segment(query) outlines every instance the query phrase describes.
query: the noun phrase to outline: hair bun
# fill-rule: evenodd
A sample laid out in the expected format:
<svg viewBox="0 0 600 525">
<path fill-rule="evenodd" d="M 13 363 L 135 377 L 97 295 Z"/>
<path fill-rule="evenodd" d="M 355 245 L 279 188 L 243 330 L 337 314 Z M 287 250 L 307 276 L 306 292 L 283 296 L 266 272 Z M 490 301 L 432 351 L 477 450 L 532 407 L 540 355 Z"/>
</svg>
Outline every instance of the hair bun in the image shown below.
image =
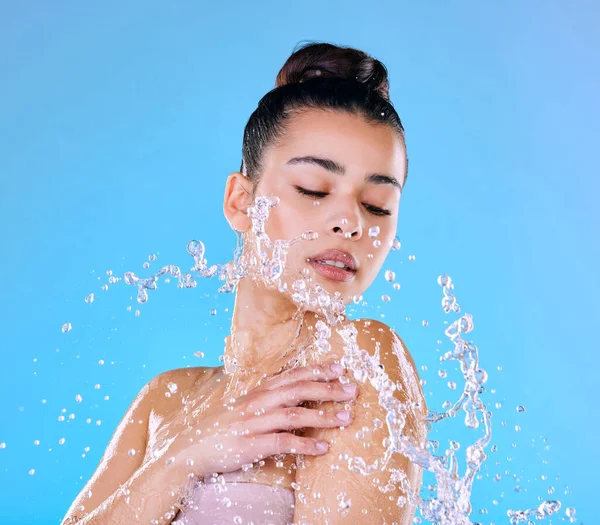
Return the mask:
<svg viewBox="0 0 600 525">
<path fill-rule="evenodd" d="M 277 75 L 275 87 L 299 83 L 318 77 L 333 77 L 351 79 L 364 84 L 370 89 L 376 92 L 385 99 L 389 101 L 389 85 L 387 69 L 379 60 L 375 59 L 364 52 L 350 47 L 341 47 L 326 43 L 308 43 L 296 50 L 287 60 Z"/>
</svg>

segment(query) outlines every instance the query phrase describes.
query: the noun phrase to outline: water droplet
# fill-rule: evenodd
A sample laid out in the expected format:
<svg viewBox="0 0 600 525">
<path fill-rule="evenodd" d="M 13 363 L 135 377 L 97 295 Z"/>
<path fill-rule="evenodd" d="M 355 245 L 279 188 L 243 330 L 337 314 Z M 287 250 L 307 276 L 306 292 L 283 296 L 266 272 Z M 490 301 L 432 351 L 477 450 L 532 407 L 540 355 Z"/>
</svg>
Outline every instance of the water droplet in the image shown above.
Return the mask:
<svg viewBox="0 0 600 525">
<path fill-rule="evenodd" d="M 370 238 L 375 238 L 379 235 L 380 231 L 380 227 L 378 226 L 372 226 L 374 227 L 370 227 L 368 231 L 368 234 Z"/>
<path fill-rule="evenodd" d="M 526 411 L 526 408 L 523 406 L 520 405 L 516 407 L 517 412 L 522 413 Z"/>
<path fill-rule="evenodd" d="M 401 247 L 401 243 L 397 236 L 396 236 L 392 242 L 392 250 L 396 251 L 400 249 Z"/>
<path fill-rule="evenodd" d="M 167 385 L 169 390 L 170 390 L 171 394 L 175 394 L 178 390 L 178 385 L 172 382 Z"/>
<path fill-rule="evenodd" d="M 424 327 L 428 326 L 428 322 L 427 320 L 423 320 L 422 322 L 422 326 L 424 326 Z"/>
<path fill-rule="evenodd" d="M 309 231 L 304 232 L 301 237 L 304 240 L 316 240 L 318 237 L 318 233 L 311 230 L 307 230 Z"/>
<path fill-rule="evenodd" d="M 359 304 L 362 300 L 362 295 L 354 295 L 353 297 L 353 301 L 355 304 Z"/>
<path fill-rule="evenodd" d="M 390 282 L 394 281 L 395 277 L 395 272 L 394 272 L 390 270 L 386 270 L 384 276 L 387 281 Z"/>
<path fill-rule="evenodd" d="M 385 302 L 389 302 L 391 299 L 389 295 L 382 295 L 381 299 Z"/>
<path fill-rule="evenodd" d="M 190 255 L 197 259 L 203 259 L 205 250 L 204 244 L 200 241 L 195 240 L 191 240 L 188 244 L 186 249 Z"/>
<path fill-rule="evenodd" d="M 134 456 L 136 454 L 136 450 L 132 448 L 130 450 L 129 448 L 128 455 L 130 456 Z"/>
<path fill-rule="evenodd" d="M 85 297 L 85 302 L 88 303 L 93 303 L 94 299 L 94 294 L 92 293 Z"/>
<path fill-rule="evenodd" d="M 373 245 L 375 248 L 379 248 L 381 245 L 381 241 L 379 240 L 375 240 L 374 242 L 373 240 Z"/>
<path fill-rule="evenodd" d="M 439 276 L 437 281 L 439 285 L 444 287 L 448 286 L 451 282 L 451 278 L 447 275 L 443 274 Z"/>
<path fill-rule="evenodd" d="M 447 383 L 448 388 L 450 388 L 452 390 L 456 389 L 456 383 L 452 381 L 451 381 Z"/>
<path fill-rule="evenodd" d="M 69 332 L 72 328 L 72 327 L 71 323 L 64 323 L 62 327 L 62 332 L 64 333 Z"/>
<path fill-rule="evenodd" d="M 414 261 L 416 259 L 415 255 L 409 255 L 408 259 L 411 261 Z"/>
<path fill-rule="evenodd" d="M 79 394 L 78 393 L 75 397 L 75 398 L 78 403 L 82 402 L 82 396 Z"/>
<path fill-rule="evenodd" d="M 198 352 L 194 352 L 194 355 L 199 358 L 204 358 L 205 355 L 204 354 L 202 351 L 196 351 Z"/>
<path fill-rule="evenodd" d="M 400 283 L 395 283 L 394 282 L 393 287 L 395 290 L 399 290 L 401 287 Z"/>
<path fill-rule="evenodd" d="M 351 504 L 351 499 L 347 497 L 346 493 L 344 492 L 340 492 L 337 497 L 339 503 L 338 505 L 340 509 L 346 509 L 350 508 Z"/>
<path fill-rule="evenodd" d="M 213 316 L 215 316 L 217 313 L 216 309 L 211 309 L 210 311 L 210 315 Z"/>
</svg>

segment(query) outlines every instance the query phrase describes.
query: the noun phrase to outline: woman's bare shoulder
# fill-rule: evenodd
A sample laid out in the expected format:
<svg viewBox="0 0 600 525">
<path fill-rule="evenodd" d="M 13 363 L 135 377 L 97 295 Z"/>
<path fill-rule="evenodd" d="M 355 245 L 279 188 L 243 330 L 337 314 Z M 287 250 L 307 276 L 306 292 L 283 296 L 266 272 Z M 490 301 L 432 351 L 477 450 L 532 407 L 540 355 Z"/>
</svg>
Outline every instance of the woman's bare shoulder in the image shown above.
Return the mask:
<svg viewBox="0 0 600 525">
<path fill-rule="evenodd" d="M 158 374 L 152 381 L 153 385 L 160 388 L 153 388 L 155 395 L 160 395 L 163 390 L 161 387 L 164 387 L 173 393 L 178 392 L 185 392 L 194 387 L 204 383 L 210 379 L 214 375 L 222 369 L 222 367 L 183 367 L 165 371 Z"/>
<path fill-rule="evenodd" d="M 383 350 L 392 349 L 395 354 L 401 353 L 414 365 L 411 355 L 404 342 L 395 329 L 384 323 L 378 320 L 362 318 L 351 321 L 353 325 L 357 330 L 357 343 L 370 341 L 372 343 L 367 345 L 367 350 L 379 347 L 384 346 Z M 381 356 L 383 360 L 386 356 Z"/>
<path fill-rule="evenodd" d="M 356 319 L 353 324 L 357 330 L 357 343 L 360 348 L 365 350 L 372 355 L 378 353 L 382 367 L 393 380 L 401 382 L 414 400 L 418 399 L 422 407 L 426 407 L 425 401 L 416 364 L 412 355 L 405 343 L 395 329 L 380 321 L 371 319 Z"/>
<path fill-rule="evenodd" d="M 187 396 L 191 392 L 202 388 L 206 388 L 207 383 L 224 367 L 186 367 L 168 370 L 160 373 L 150 381 L 150 392 L 149 394 L 152 398 L 153 414 L 166 414 L 175 408 L 177 409 L 181 407 L 182 398 Z"/>
</svg>

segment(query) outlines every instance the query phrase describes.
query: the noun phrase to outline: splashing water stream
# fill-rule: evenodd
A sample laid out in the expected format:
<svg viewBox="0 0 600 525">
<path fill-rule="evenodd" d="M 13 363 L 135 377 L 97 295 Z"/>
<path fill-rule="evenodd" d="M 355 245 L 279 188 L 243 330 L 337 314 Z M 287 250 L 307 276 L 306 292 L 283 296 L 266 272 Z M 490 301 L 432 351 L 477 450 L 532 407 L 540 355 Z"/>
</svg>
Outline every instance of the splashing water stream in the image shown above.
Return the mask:
<svg viewBox="0 0 600 525">
<path fill-rule="evenodd" d="M 441 362 L 457 360 L 465 383 L 459 397 L 453 404 L 444 405 L 445 412 L 429 412 L 425 419 L 428 431 L 435 424 L 463 413 L 465 426 L 476 430 L 482 422 L 484 434 L 465 449 L 465 470 L 461 477 L 457 448 L 452 446 L 441 455 L 434 454 L 438 444 L 429 440 L 424 447 L 414 442 L 403 432 L 407 413 L 416 409 L 399 401 L 393 394 L 398 387 L 380 367 L 378 351 L 373 356 L 358 347 L 356 327 L 344 319 L 345 306 L 339 293 L 331 294 L 308 278 L 308 270 L 288 288 L 281 280 L 289 248 L 297 242 L 315 240 L 319 235 L 309 230 L 293 240 L 271 240 L 264 231 L 270 208 L 280 203 L 277 197 L 259 196 L 248 212 L 252 219 L 253 253 L 244 256 L 239 236 L 233 262 L 208 266 L 203 242 L 193 240 L 186 246 L 195 263 L 190 273 L 183 274 L 178 266 L 166 265 L 150 277 L 140 278 L 132 272 L 125 272 L 124 283 L 137 287 L 137 301 L 144 304 L 148 299 L 148 290 L 155 290 L 160 276 L 167 275 L 177 279 L 177 288 L 196 288 L 196 277 L 210 278 L 216 276 L 225 283 L 218 290 L 222 293 L 233 292 L 240 280 L 252 276 L 290 296 L 300 312 L 309 305 L 325 318 L 317 322 L 314 344 L 298 353 L 294 364 L 306 367 L 312 356 L 309 349 L 321 356 L 330 351 L 331 330 L 336 330 L 344 342 L 343 365 L 362 383 L 368 382 L 379 392 L 379 403 L 386 411 L 386 423 L 389 434 L 385 441 L 386 450 L 384 456 L 368 465 L 361 457 L 349 457 L 346 464 L 349 470 L 371 477 L 383 471 L 394 453 L 401 454 L 436 476 L 435 497 L 422 498 L 409 487 L 405 473 L 392 469 L 389 481 L 378 485 L 383 493 L 398 484 L 427 521 L 441 525 L 464 525 L 472 523 L 470 519 L 473 482 L 487 457 L 486 451 L 492 436 L 491 413 L 481 399 L 487 377 L 486 371 L 480 366 L 477 345 L 464 339 L 474 328 L 471 314 L 464 314 L 449 325 L 445 332 L 453 347 L 441 357 Z M 541 519 L 556 513 L 561 507 L 560 501 L 545 501 L 535 509 L 508 511 L 511 524 L 530 522 L 532 518 Z M 460 307 L 453 293 L 454 285 L 446 274 L 437 278 L 443 293 L 441 305 L 446 314 L 460 312 Z M 236 372 L 236 359 L 229 358 L 224 361 L 226 374 Z M 338 497 L 341 509 L 351 504 L 343 492 Z M 385 277 L 391 283 L 395 277 L 394 272 L 387 271 Z M 406 504 L 406 498 L 400 497 L 397 503 L 399 508 Z M 399 249 L 400 243 L 396 238 L 390 248 Z M 369 232 L 369 236 L 375 238 L 378 232 Z M 70 324 L 63 327 L 63 332 L 71 329 Z"/>
</svg>

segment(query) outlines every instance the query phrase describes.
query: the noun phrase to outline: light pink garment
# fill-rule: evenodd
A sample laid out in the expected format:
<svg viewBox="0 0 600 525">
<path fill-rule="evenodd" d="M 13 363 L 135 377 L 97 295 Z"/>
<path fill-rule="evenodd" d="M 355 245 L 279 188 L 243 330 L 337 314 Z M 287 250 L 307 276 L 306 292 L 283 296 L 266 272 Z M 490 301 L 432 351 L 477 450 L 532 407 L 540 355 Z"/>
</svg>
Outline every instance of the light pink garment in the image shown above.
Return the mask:
<svg viewBox="0 0 600 525">
<path fill-rule="evenodd" d="M 292 489 L 247 482 L 234 482 L 230 481 L 223 484 L 210 482 L 207 478 L 207 482 L 198 482 L 186 506 L 171 524 L 178 525 L 289 525 L 293 523 L 295 495 Z"/>
</svg>

